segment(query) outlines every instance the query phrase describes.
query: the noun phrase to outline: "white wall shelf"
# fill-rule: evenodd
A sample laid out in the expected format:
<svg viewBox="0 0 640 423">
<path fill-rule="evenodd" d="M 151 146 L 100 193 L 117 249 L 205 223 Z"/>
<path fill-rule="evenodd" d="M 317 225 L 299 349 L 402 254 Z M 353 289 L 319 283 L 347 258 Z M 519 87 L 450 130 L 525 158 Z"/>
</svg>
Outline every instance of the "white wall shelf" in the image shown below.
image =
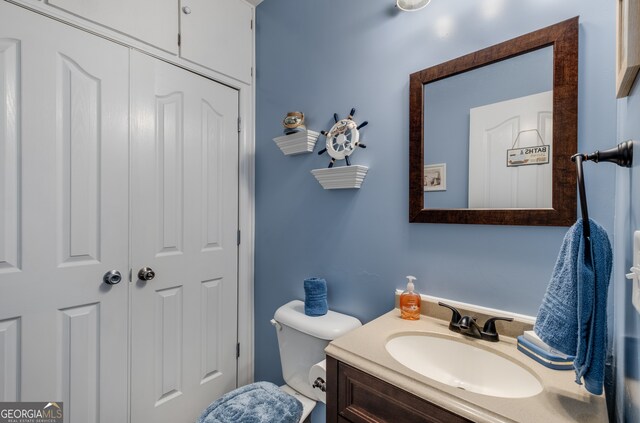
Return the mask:
<svg viewBox="0 0 640 423">
<path fill-rule="evenodd" d="M 277 145 L 285 155 L 293 155 L 313 152 L 314 148 L 319 135 L 319 133 L 311 130 L 305 130 L 300 132 L 288 135 L 281 136 L 273 139 Z"/>
<path fill-rule="evenodd" d="M 354 165 L 350 166 L 346 166 L 311 170 L 311 172 L 322 186 L 325 189 L 359 189 L 368 171 L 368 167 L 359 165 Z"/>
</svg>

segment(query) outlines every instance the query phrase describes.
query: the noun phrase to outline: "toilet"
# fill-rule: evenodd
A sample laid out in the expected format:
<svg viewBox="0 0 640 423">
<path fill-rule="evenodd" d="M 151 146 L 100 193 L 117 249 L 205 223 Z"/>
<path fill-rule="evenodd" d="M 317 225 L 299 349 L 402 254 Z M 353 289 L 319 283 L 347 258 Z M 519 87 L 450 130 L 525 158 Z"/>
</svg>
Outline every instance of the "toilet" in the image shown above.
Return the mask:
<svg viewBox="0 0 640 423">
<path fill-rule="evenodd" d="M 326 375 L 324 365 L 325 355 L 324 350 L 332 340 L 360 326 L 361 322 L 354 317 L 328 310 L 326 315 L 314 317 L 307 316 L 304 311 L 304 301 L 294 300 L 278 308 L 271 322 L 276 329 L 283 375 L 286 384 L 279 388 L 269 382 L 259 382 L 244 386 L 228 393 L 211 404 L 203 413 L 198 422 L 217 421 L 238 421 L 240 416 L 248 409 L 257 410 L 268 409 L 272 412 L 281 405 L 285 413 L 290 403 L 296 403 L 289 396 L 296 398 L 304 407 L 299 422 L 310 422 L 309 417 L 317 402 L 326 402 L 325 387 Z M 269 391 L 269 396 L 253 398 L 248 403 L 241 397 L 251 391 L 261 391 Z M 218 416 L 210 417 L 209 412 L 226 414 L 219 420 Z M 297 418 L 297 414 L 290 417 Z"/>
<path fill-rule="evenodd" d="M 282 386 L 281 390 L 297 398 L 303 405 L 303 412 L 300 422 L 304 422 L 310 414 L 318 401 L 325 403 L 324 380 L 317 380 L 316 374 L 310 381 L 310 372 L 313 366 L 326 359 L 324 350 L 331 341 L 360 326 L 361 322 L 354 317 L 329 310 L 326 315 L 315 317 L 307 316 L 304 312 L 304 301 L 294 300 L 278 308 L 271 322 L 276 329 L 283 375 L 286 385 Z"/>
</svg>

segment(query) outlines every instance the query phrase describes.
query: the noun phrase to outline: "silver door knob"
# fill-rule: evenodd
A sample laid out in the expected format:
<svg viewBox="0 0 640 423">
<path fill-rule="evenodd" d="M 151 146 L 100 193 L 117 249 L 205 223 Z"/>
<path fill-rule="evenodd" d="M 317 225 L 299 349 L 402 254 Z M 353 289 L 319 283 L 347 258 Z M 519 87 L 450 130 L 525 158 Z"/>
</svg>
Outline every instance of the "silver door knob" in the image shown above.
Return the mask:
<svg viewBox="0 0 640 423">
<path fill-rule="evenodd" d="M 155 276 L 155 272 L 149 267 L 144 267 L 139 270 L 138 274 L 138 278 L 141 280 L 145 281 L 149 281 L 153 280 Z"/>
<path fill-rule="evenodd" d="M 122 279 L 121 273 L 119 271 L 115 270 L 111 270 L 111 271 L 106 272 L 103 277 L 103 282 L 110 285 L 114 285 L 119 283 Z"/>
<path fill-rule="evenodd" d="M 183 13 L 189 15 L 187 14 L 191 14 L 191 10 L 190 7 L 186 6 L 185 5 L 182 9 Z"/>
</svg>

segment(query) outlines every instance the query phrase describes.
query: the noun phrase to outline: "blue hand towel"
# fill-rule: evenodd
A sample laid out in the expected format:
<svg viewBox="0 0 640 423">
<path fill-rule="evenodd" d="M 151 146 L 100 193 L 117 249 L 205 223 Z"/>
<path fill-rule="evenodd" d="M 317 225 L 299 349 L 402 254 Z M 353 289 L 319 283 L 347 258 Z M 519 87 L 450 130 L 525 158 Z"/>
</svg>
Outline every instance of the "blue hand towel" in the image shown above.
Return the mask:
<svg viewBox="0 0 640 423">
<path fill-rule="evenodd" d="M 326 314 L 328 310 L 327 297 L 327 285 L 325 280 L 320 278 L 309 278 L 304 281 L 305 298 L 304 307 L 306 316 L 321 316 Z"/>
<path fill-rule="evenodd" d="M 585 251 L 585 242 L 582 228 L 583 222 L 580 218 L 569 230 L 565 236 L 555 267 L 536 320 L 534 331 L 547 345 L 569 355 L 575 355 L 574 366 L 576 373 L 576 382 L 580 384 L 583 378 L 587 390 L 593 394 L 600 395 L 603 387 L 607 337 L 606 307 L 609 281 L 612 265 L 612 254 L 611 247 L 606 231 L 594 221 L 590 219 L 590 251 Z"/>
<path fill-rule="evenodd" d="M 197 421 L 199 423 L 298 423 L 302 415 L 303 406 L 296 398 L 282 391 L 274 384 L 267 382 L 257 382 L 237 389 L 226 394 L 208 406 Z"/>
</svg>

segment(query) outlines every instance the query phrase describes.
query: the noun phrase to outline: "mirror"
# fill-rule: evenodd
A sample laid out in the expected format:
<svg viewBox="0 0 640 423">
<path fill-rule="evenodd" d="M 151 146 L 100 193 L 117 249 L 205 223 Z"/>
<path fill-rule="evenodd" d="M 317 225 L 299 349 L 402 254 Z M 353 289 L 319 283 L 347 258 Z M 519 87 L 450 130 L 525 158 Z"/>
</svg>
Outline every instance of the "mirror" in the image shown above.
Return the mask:
<svg viewBox="0 0 640 423">
<path fill-rule="evenodd" d="M 560 23 L 412 74 L 410 78 L 410 222 L 530 225 L 571 226 L 576 220 L 575 168 L 569 157 L 577 151 L 578 17 Z"/>
</svg>

